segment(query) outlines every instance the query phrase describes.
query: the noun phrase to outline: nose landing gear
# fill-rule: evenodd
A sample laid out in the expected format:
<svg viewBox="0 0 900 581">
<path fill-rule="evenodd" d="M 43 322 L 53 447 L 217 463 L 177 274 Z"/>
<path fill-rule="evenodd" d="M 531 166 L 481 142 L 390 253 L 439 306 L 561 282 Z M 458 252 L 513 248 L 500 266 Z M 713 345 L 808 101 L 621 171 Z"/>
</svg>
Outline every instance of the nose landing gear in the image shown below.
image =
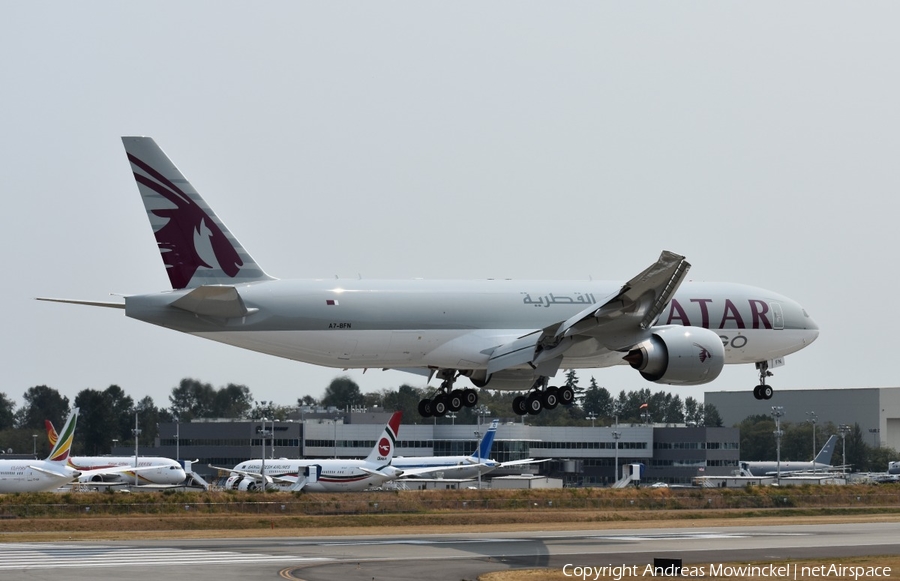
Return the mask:
<svg viewBox="0 0 900 581">
<path fill-rule="evenodd" d="M 768 362 L 764 361 L 762 362 L 757 362 L 756 367 L 759 372 L 760 384 L 753 389 L 753 395 L 758 400 L 769 400 L 773 395 L 774 391 L 772 387 L 766 384 L 766 378 L 774 375 L 769 369 Z"/>
</svg>

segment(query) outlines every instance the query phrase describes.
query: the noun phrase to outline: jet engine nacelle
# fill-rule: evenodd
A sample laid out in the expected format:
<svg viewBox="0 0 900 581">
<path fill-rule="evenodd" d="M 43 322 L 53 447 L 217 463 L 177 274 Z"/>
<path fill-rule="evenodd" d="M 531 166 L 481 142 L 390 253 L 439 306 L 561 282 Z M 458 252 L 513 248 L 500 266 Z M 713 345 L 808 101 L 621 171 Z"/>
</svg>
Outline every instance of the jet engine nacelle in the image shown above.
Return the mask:
<svg viewBox="0 0 900 581">
<path fill-rule="evenodd" d="M 642 376 L 649 381 L 674 385 L 696 385 L 708 383 L 717 378 L 724 365 L 725 354 L 722 342 L 717 334 L 705 328 L 677 326 L 653 327 L 651 337 L 633 348 L 624 359 L 634 368 L 640 371 Z"/>
</svg>

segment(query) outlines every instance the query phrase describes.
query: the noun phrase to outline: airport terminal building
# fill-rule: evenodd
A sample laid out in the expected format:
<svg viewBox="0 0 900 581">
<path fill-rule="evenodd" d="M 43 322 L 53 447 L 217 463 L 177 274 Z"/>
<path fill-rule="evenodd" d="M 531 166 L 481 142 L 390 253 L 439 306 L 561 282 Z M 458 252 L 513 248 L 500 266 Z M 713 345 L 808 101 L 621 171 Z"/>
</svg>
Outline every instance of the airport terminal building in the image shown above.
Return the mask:
<svg viewBox="0 0 900 581">
<path fill-rule="evenodd" d="M 793 423 L 802 423 L 810 419 L 813 412 L 819 426 L 829 422 L 837 426 L 858 424 L 868 443 L 875 447 L 889 446 L 900 451 L 900 388 L 860 388 L 776 390 L 771 400 L 756 400 L 750 391 L 705 392 L 705 403 L 714 405 L 726 426 L 734 426 L 750 415 L 772 415 L 772 406 L 782 406 L 784 415 L 781 420 Z"/>
<path fill-rule="evenodd" d="M 688 484 L 698 475 L 730 475 L 738 469 L 740 437 L 737 428 L 692 427 L 638 424 L 621 424 L 616 428 L 608 426 L 586 427 L 531 426 L 519 420 L 500 422 L 490 458 L 501 462 L 527 458 L 546 459 L 546 462 L 492 472 L 489 476 L 531 473 L 562 479 L 566 486 L 604 486 L 615 482 L 616 465 L 639 463 L 644 465 L 643 481 Z M 139 454 L 195 460 L 194 469 L 206 479 L 216 480 L 218 473 L 207 465 L 229 468 L 248 459 L 259 458 L 265 449 L 265 458 L 364 458 L 371 450 L 390 416 L 386 413 L 350 413 L 306 414 L 302 420 L 267 422 L 266 429 L 275 435 L 263 441 L 260 421 L 223 420 L 160 424 L 158 437 L 153 447 L 140 447 Z M 400 425 L 397 446 L 397 456 L 434 456 L 471 454 L 490 420 L 480 426 L 430 423 Z M 116 448 L 113 453 L 132 454 L 134 448 Z"/>
</svg>

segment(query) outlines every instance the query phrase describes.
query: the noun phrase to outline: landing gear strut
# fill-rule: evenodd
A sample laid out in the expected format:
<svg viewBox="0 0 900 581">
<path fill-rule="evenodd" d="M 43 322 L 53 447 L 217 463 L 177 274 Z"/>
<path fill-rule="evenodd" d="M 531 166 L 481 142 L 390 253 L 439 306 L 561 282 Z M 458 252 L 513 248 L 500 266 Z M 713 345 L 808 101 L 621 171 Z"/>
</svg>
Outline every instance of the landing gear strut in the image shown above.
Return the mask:
<svg viewBox="0 0 900 581">
<path fill-rule="evenodd" d="M 574 390 L 569 386 L 558 387 L 554 386 L 548 386 L 549 378 L 545 377 L 539 377 L 532 386 L 532 391 L 527 395 L 520 395 L 514 398 L 512 406 L 514 412 L 518 415 L 537 415 L 544 409 L 553 410 L 560 404 L 568 406 L 574 403 L 575 395 Z"/>
<path fill-rule="evenodd" d="M 756 367 L 759 372 L 760 384 L 754 388 L 753 393 L 754 397 L 758 400 L 770 400 L 774 392 L 773 387 L 766 385 L 766 378 L 774 375 L 769 369 L 768 362 L 762 361 L 764 362 L 757 362 Z"/>
<path fill-rule="evenodd" d="M 418 412 L 423 418 L 432 417 L 442 417 L 449 412 L 457 412 L 463 407 L 474 407 L 478 401 L 478 394 L 473 388 L 459 389 L 453 389 L 453 384 L 460 375 L 454 370 L 441 370 L 439 375 L 444 379 L 437 393 L 432 399 L 422 399 L 418 405 Z"/>
</svg>

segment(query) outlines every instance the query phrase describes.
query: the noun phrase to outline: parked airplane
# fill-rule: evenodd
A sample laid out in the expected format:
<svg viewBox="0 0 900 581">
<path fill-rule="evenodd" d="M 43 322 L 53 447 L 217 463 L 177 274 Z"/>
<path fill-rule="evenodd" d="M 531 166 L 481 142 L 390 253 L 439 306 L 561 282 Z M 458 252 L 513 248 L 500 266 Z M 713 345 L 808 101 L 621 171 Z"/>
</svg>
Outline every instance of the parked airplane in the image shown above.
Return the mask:
<svg viewBox="0 0 900 581">
<path fill-rule="evenodd" d="M 452 477 L 461 479 L 474 478 L 492 471 L 501 468 L 543 462 L 544 460 L 527 459 L 504 462 L 499 462 L 490 458 L 491 449 L 497 430 L 498 420 L 493 420 L 491 425 L 484 435 L 477 448 L 472 454 L 465 456 L 395 457 L 392 462 L 392 466 L 404 470 L 404 477 L 417 477 L 432 478 L 441 473 L 450 473 Z"/>
<path fill-rule="evenodd" d="M 778 474 L 785 475 L 800 472 L 812 472 L 816 470 L 827 471 L 834 469 L 831 462 L 837 439 L 837 435 L 831 435 L 823 447 L 812 462 L 783 461 L 779 463 L 774 461 L 743 461 L 739 463 L 741 474 L 749 476 L 770 476 Z"/>
<path fill-rule="evenodd" d="M 529 392 L 514 399 L 513 408 L 520 415 L 574 403 L 573 389 L 548 384 L 561 368 L 603 368 L 628 363 L 649 381 L 677 385 L 699 385 L 715 380 L 725 364 L 756 364 L 760 383 L 753 389 L 756 399 L 770 399 L 774 390 L 765 382 L 786 355 L 808 346 L 820 333 L 810 315 L 794 300 L 761 288 L 729 283 L 684 282 L 690 265 L 682 256 L 664 250 L 657 261 L 625 283 L 608 281 L 278 280 L 266 274 L 153 140 L 147 137 L 123 137 L 124 146 L 173 290 L 125 297 L 122 303 L 47 298 L 43 300 L 125 309 L 128 317 L 235 346 L 313 364 L 338 368 L 380 368 L 407 371 L 442 380 L 435 396 L 419 402 L 422 416 L 439 416 L 478 403 L 475 389 L 453 387 L 459 377 L 468 377 L 476 387 Z"/>
<path fill-rule="evenodd" d="M 177 485 L 183 483 L 186 477 L 184 469 L 177 461 L 162 457 L 138 456 L 136 463 L 135 456 L 68 456 L 68 467 L 80 472 L 93 471 L 116 467 L 143 467 L 139 472 L 129 471 L 112 473 L 92 472 L 90 476 L 83 475 L 78 478 L 78 482 L 90 482 L 95 484 L 132 485 Z M 51 421 L 45 419 L 45 426 L 51 446 L 55 445 L 58 440 L 58 435 Z"/>
<path fill-rule="evenodd" d="M 263 462 L 259 459 L 248 460 L 240 463 L 233 468 L 210 467 L 232 472 L 225 484 L 225 489 L 246 490 L 259 490 L 264 480 L 268 489 L 278 489 L 294 491 L 329 492 L 358 491 L 380 486 L 385 482 L 396 478 L 403 472 L 390 466 L 394 453 L 402 412 L 395 412 L 369 455 L 364 460 L 346 459 L 275 459 Z"/>
<path fill-rule="evenodd" d="M 31 460 L 10 460 L 0 459 L 0 493 L 35 492 L 54 490 L 75 480 L 80 474 L 66 466 L 73 440 L 75 427 L 77 421 L 78 409 L 74 408 L 70 413 L 63 428 L 62 437 L 58 439 L 47 458 L 43 461 Z"/>
<path fill-rule="evenodd" d="M 66 464 L 71 450 L 78 413 L 78 408 L 73 408 L 68 417 L 59 436 L 48 457 L 44 460 L 12 460 L 0 459 L 0 493 L 37 492 L 54 490 L 72 482 L 83 476 L 91 477 L 97 474 L 106 474 L 124 471 L 122 467 L 115 467 L 84 471 L 74 470 Z"/>
</svg>

